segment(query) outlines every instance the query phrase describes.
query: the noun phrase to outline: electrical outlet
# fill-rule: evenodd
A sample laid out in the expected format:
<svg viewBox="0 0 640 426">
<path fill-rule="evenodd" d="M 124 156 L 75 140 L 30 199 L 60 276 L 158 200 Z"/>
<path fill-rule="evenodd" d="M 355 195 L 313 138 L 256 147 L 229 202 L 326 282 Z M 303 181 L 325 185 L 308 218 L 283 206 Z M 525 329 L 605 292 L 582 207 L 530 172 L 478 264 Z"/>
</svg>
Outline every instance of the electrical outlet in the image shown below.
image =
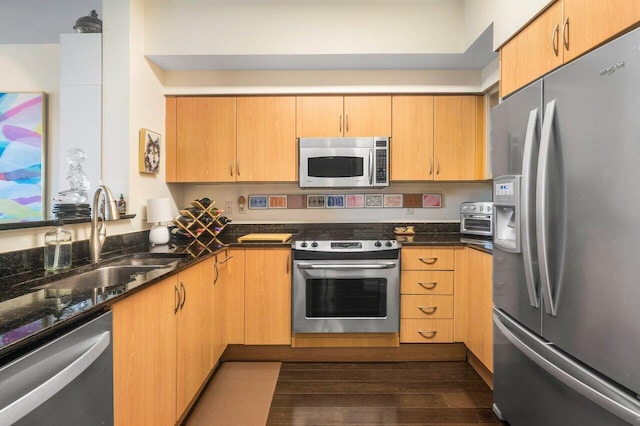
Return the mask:
<svg viewBox="0 0 640 426">
<path fill-rule="evenodd" d="M 225 215 L 229 215 L 232 214 L 232 201 L 225 201 L 225 206 L 224 211 L 225 209 Z"/>
<path fill-rule="evenodd" d="M 413 215 L 414 213 L 414 209 L 412 208 L 406 208 L 406 215 Z"/>
</svg>

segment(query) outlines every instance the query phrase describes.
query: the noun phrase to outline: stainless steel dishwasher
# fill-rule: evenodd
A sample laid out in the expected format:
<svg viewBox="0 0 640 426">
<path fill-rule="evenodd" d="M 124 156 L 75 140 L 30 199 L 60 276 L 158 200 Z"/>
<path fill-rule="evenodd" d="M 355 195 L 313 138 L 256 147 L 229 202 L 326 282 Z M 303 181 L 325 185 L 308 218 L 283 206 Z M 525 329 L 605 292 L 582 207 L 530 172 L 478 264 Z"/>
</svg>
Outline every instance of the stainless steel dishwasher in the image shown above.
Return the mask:
<svg viewBox="0 0 640 426">
<path fill-rule="evenodd" d="M 112 314 L 108 312 L 38 348 L 0 368 L 0 425 L 113 425 L 113 391 Z"/>
</svg>

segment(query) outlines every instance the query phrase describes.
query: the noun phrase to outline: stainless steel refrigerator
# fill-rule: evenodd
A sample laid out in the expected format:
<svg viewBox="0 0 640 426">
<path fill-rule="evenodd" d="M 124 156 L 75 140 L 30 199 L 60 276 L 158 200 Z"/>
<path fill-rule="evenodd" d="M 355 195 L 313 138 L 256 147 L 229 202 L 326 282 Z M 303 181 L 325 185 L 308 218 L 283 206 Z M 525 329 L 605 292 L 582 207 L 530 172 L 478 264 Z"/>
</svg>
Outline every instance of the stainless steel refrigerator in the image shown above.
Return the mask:
<svg viewBox="0 0 640 426">
<path fill-rule="evenodd" d="M 510 96 L 491 111 L 492 129 L 492 164 L 494 180 L 494 238 L 493 261 L 494 334 L 494 412 L 512 425 L 601 425 L 640 424 L 640 208 L 640 30 L 635 30 L 597 49 Z"/>
</svg>

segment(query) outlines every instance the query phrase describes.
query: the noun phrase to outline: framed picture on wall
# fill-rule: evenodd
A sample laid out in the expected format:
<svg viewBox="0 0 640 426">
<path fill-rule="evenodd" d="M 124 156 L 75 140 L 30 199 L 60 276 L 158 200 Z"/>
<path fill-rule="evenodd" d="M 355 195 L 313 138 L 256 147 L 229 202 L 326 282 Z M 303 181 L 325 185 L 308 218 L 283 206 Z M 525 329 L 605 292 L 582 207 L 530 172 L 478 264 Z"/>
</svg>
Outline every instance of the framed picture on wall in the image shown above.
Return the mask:
<svg viewBox="0 0 640 426">
<path fill-rule="evenodd" d="M 140 129 L 139 138 L 139 173 L 158 174 L 161 155 L 161 135 L 148 129 Z"/>
<path fill-rule="evenodd" d="M 45 219 L 43 202 L 45 189 L 46 127 L 46 94 L 42 92 L 0 92 L 0 159 L 2 178 L 2 185 L 0 185 L 0 223 L 38 221 Z"/>
</svg>

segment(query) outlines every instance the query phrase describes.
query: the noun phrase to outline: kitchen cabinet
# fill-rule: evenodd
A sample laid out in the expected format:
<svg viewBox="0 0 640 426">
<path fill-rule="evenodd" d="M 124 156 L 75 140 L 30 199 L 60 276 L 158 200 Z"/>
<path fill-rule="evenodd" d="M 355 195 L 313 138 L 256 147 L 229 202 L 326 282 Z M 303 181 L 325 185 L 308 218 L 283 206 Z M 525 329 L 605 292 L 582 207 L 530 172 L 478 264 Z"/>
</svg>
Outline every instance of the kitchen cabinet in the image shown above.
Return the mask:
<svg viewBox="0 0 640 426">
<path fill-rule="evenodd" d="M 214 328 L 219 326 L 214 323 L 214 277 L 213 258 L 202 261 L 113 305 L 114 331 L 114 392 L 116 424 L 173 424 L 183 416 L 204 384 L 216 361 L 213 354 L 214 344 Z"/>
<path fill-rule="evenodd" d="M 401 310 L 400 343 L 450 343 L 454 341 L 454 261 L 455 257 L 454 248 L 446 247 L 403 247 L 401 258 Z"/>
<path fill-rule="evenodd" d="M 278 248 L 252 249 L 247 248 L 244 253 L 245 261 L 245 345 L 291 345 L 291 252 L 290 248 Z"/>
<path fill-rule="evenodd" d="M 236 166 L 236 182 L 293 182 L 297 180 L 296 117 L 296 98 L 292 96 L 252 96 L 237 98 L 237 134 L 236 147 L 237 151 Z"/>
<path fill-rule="evenodd" d="M 466 334 L 465 343 L 467 347 L 484 365 L 489 371 L 493 371 L 493 333 L 492 310 L 492 255 L 473 249 L 466 248 L 468 267 L 468 273 L 467 290 L 468 294 L 467 303 Z"/>
<path fill-rule="evenodd" d="M 227 289 L 230 280 L 229 269 L 230 262 L 233 260 L 233 255 L 228 248 L 214 255 L 213 301 L 212 318 L 212 347 L 213 367 L 226 348 L 228 340 L 227 333 Z"/>
<path fill-rule="evenodd" d="M 391 136 L 391 96 L 361 95 L 363 96 L 297 96 L 296 101 L 296 137 L 342 137 Z"/>
<path fill-rule="evenodd" d="M 245 249 L 241 248 L 229 248 L 229 255 L 231 258 L 226 264 L 227 281 L 226 288 L 227 292 L 226 301 L 227 339 L 228 344 L 244 344 L 245 316 L 245 304 L 244 300 L 245 294 L 244 287 L 245 283 L 244 272 L 245 263 L 244 256 Z"/>
<path fill-rule="evenodd" d="M 613 2 L 605 0 L 559 0 L 549 7 L 500 49 L 500 64 L 501 70 L 500 95 L 504 97 L 559 66 L 572 60 L 636 24 L 640 19 L 640 3 L 636 0 L 617 0 Z"/>
<path fill-rule="evenodd" d="M 167 163 L 166 178 L 168 182 L 235 182 L 236 175 L 236 97 L 174 97 L 167 99 L 167 104 L 174 103 L 171 110 L 167 112 Z"/>
<path fill-rule="evenodd" d="M 174 275 L 118 302 L 112 306 L 113 318 L 114 405 L 114 424 L 123 426 L 140 424 L 167 425 L 174 425 L 176 420 L 176 393 L 177 389 L 176 358 L 177 325 L 175 309 L 177 301 L 178 277 Z"/>
<path fill-rule="evenodd" d="M 393 96 L 393 130 L 391 148 L 391 181 L 456 180 L 472 180 L 484 178 L 484 116 L 483 97 L 471 95 L 461 96 Z"/>
</svg>

